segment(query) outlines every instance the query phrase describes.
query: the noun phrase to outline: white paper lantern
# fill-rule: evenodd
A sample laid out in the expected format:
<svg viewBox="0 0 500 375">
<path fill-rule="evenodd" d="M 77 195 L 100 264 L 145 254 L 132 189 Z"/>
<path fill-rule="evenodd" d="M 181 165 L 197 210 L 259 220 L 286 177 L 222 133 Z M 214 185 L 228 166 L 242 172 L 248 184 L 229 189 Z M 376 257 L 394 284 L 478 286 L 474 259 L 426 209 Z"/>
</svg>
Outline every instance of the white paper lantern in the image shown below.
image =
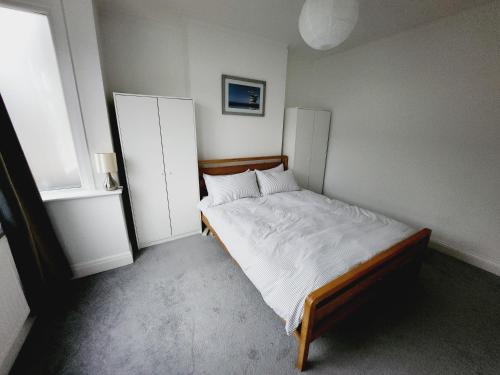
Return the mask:
<svg viewBox="0 0 500 375">
<path fill-rule="evenodd" d="M 314 49 L 323 50 L 327 50 L 339 45 L 349 36 L 357 23 L 359 10 L 359 5 L 357 0 L 306 0 L 302 8 L 299 19 L 299 30 L 302 37 L 307 44 Z"/>
</svg>

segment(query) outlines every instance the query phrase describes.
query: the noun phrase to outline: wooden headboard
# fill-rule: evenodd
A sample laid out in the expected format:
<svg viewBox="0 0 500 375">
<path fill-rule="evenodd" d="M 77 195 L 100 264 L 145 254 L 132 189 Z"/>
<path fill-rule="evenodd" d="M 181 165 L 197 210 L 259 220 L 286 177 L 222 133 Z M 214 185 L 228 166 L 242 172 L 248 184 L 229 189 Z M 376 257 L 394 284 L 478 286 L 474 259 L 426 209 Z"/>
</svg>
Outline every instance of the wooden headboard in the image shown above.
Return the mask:
<svg viewBox="0 0 500 375">
<path fill-rule="evenodd" d="M 203 174 L 212 175 L 224 175 L 241 173 L 249 169 L 256 170 L 254 169 L 263 170 L 275 167 L 283 163 L 285 171 L 288 167 L 288 157 L 285 155 L 279 155 L 277 156 L 247 157 L 243 158 L 220 159 L 208 160 L 202 160 L 198 161 L 200 192 L 201 197 L 206 196 L 207 194 L 205 183 L 203 178 Z"/>
</svg>

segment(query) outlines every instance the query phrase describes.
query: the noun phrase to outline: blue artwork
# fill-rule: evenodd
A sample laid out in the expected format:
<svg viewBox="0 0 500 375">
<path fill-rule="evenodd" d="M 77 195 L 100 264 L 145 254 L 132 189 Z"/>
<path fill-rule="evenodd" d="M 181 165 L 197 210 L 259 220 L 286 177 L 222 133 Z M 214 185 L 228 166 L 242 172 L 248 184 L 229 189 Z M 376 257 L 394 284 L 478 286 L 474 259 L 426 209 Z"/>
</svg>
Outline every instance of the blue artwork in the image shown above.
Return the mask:
<svg viewBox="0 0 500 375">
<path fill-rule="evenodd" d="M 266 87 L 266 82 L 261 80 L 250 79 L 239 77 L 224 75 L 222 75 L 222 114 L 231 115 L 258 116 L 265 116 Z"/>
<path fill-rule="evenodd" d="M 261 92 L 260 87 L 250 86 L 233 83 L 228 83 L 228 106 L 231 108 L 239 109 L 258 110 L 260 106 Z"/>
</svg>

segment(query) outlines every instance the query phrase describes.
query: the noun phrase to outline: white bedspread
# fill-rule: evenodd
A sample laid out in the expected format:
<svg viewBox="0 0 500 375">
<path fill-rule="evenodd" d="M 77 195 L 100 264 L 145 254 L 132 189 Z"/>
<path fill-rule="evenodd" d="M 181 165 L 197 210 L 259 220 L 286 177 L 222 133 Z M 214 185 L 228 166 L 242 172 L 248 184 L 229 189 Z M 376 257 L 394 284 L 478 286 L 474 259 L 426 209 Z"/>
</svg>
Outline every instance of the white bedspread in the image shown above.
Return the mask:
<svg viewBox="0 0 500 375">
<path fill-rule="evenodd" d="M 207 208 L 206 198 L 200 202 L 200 208 L 243 271 L 261 293 L 266 303 L 282 318 L 286 321 L 286 332 L 290 335 L 299 325 L 302 317 L 305 298 L 311 292 L 348 271 L 355 266 L 416 232 L 413 228 L 379 214 L 320 195 L 307 190 L 280 193 L 257 198 L 246 198 L 218 206 Z"/>
</svg>

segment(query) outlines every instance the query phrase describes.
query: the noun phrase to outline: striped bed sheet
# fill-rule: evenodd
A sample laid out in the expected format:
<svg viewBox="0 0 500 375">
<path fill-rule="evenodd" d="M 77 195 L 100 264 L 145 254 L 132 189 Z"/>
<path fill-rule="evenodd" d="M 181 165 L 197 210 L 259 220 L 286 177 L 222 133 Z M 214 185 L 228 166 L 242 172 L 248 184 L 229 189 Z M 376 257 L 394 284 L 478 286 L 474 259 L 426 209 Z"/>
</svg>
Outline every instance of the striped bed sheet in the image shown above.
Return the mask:
<svg viewBox="0 0 500 375">
<path fill-rule="evenodd" d="M 206 197 L 200 202 L 199 207 L 246 275 L 259 291 L 267 304 L 286 322 L 285 329 L 289 336 L 301 323 L 305 299 L 308 294 L 391 246 L 415 233 L 416 229 L 377 213 L 305 190 L 272 194 L 257 198 L 245 198 L 217 206 L 210 207 L 210 201 Z"/>
</svg>

